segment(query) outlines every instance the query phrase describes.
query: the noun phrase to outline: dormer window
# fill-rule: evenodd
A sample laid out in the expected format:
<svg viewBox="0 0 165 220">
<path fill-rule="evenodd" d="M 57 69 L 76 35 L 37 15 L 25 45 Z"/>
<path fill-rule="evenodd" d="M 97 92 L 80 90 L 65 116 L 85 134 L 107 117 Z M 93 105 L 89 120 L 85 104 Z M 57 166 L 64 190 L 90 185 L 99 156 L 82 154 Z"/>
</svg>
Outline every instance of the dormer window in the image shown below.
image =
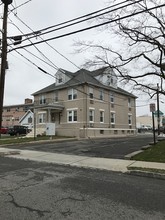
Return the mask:
<svg viewBox="0 0 165 220">
<path fill-rule="evenodd" d="M 62 83 L 63 82 L 62 73 L 59 73 L 58 78 L 58 83 Z"/>
</svg>

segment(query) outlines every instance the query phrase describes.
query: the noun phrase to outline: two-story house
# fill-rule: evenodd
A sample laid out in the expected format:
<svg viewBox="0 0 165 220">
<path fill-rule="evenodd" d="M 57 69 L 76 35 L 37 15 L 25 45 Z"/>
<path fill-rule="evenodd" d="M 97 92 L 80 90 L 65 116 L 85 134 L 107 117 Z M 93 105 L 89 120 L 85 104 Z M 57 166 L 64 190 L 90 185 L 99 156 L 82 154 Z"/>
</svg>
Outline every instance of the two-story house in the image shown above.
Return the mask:
<svg viewBox="0 0 165 220">
<path fill-rule="evenodd" d="M 113 70 L 109 67 L 105 67 L 94 71 L 90 71 L 82 69 L 74 73 L 61 69 L 56 72 L 56 81 L 52 84 L 34 93 L 34 108 L 36 133 L 44 133 L 46 128 L 46 123 L 51 123 L 55 124 L 55 129 L 56 135 L 65 136 L 88 137 L 92 137 L 135 134 L 136 128 L 136 113 L 135 104 L 136 96 L 118 87 L 117 82 L 117 78 Z"/>
</svg>

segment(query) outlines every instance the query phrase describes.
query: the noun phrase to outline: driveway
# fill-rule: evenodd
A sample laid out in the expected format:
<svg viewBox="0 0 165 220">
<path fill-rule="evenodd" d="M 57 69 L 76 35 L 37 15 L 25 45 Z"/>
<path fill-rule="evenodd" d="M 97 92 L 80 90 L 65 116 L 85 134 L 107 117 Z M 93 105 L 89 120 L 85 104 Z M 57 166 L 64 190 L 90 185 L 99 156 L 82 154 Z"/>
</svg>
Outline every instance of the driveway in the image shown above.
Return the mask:
<svg viewBox="0 0 165 220">
<path fill-rule="evenodd" d="M 151 134 L 142 134 L 144 135 L 139 135 L 130 137 L 114 138 L 89 139 L 84 139 L 76 141 L 68 141 L 70 140 L 59 142 L 54 142 L 52 141 L 44 143 L 34 143 L 10 146 L 10 148 L 19 149 L 19 148 L 29 150 L 31 150 L 49 152 L 66 154 L 75 155 L 80 155 L 92 157 L 98 157 L 120 159 L 124 159 L 124 156 L 135 151 L 140 150 L 142 146 L 146 146 L 147 145 L 154 140 Z"/>
</svg>

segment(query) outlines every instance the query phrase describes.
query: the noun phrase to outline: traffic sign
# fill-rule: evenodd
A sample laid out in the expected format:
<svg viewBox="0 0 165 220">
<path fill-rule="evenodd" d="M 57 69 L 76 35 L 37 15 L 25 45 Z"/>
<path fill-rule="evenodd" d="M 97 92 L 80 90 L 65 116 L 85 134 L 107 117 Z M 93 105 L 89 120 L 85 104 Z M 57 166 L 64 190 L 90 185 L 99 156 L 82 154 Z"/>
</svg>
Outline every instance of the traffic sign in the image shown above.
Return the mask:
<svg viewBox="0 0 165 220">
<path fill-rule="evenodd" d="M 150 103 L 150 112 L 155 112 L 155 103 Z"/>
</svg>

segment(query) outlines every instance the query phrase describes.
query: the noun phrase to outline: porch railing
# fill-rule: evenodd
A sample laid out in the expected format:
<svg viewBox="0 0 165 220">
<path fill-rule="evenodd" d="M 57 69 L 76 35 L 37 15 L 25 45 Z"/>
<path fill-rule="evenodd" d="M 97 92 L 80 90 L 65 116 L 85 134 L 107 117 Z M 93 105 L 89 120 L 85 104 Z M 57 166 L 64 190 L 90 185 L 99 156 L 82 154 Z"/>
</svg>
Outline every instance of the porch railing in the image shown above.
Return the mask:
<svg viewBox="0 0 165 220">
<path fill-rule="evenodd" d="M 56 104 L 61 105 L 63 104 L 63 100 L 59 100 L 58 98 L 54 99 L 48 98 L 44 98 L 46 99 L 42 99 L 34 100 L 34 106 L 44 106 L 52 104 Z"/>
</svg>

